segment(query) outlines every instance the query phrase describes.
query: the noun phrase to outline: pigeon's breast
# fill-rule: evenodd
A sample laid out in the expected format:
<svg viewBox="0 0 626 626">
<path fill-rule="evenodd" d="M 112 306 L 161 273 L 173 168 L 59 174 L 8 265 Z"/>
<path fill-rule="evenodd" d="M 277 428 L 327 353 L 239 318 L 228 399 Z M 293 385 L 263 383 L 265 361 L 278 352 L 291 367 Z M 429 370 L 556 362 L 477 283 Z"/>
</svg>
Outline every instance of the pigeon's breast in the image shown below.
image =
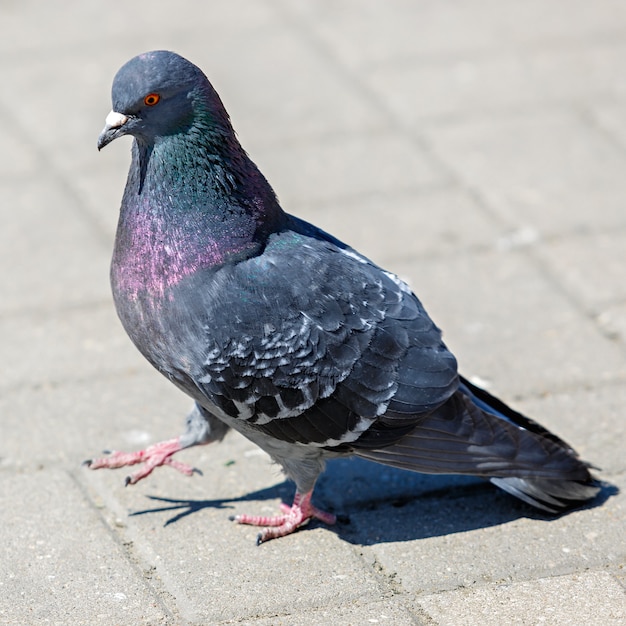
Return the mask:
<svg viewBox="0 0 626 626">
<path fill-rule="evenodd" d="M 153 366 L 184 390 L 198 400 L 193 373 L 203 358 L 202 348 L 203 344 L 202 337 L 206 323 L 205 315 L 196 289 L 190 288 L 190 283 L 196 284 L 196 276 L 185 276 L 184 272 L 177 276 L 155 283 L 148 271 L 143 281 L 139 273 L 124 273 L 126 266 L 113 264 L 111 275 L 114 299 L 117 313 L 127 334 L 140 352 Z M 212 274 L 211 269 L 201 273 L 206 276 Z"/>
<path fill-rule="evenodd" d="M 206 231 L 202 238 L 192 231 L 189 224 L 178 224 L 158 215 L 137 212 L 131 219 L 120 220 L 112 264 L 111 276 L 114 292 L 132 299 L 142 294 L 147 294 L 156 299 L 162 298 L 169 287 L 178 283 L 184 278 L 202 268 L 220 265 L 224 258 L 224 252 Z"/>
<path fill-rule="evenodd" d="M 199 356 L 195 354 L 206 317 L 203 303 L 208 296 L 217 270 L 234 259 L 248 255 L 253 248 L 249 238 L 228 236 L 213 219 L 202 215 L 170 211 L 154 204 L 147 206 L 138 202 L 133 206 L 126 206 L 120 217 L 111 267 L 111 284 L 118 315 L 126 331 L 139 350 L 155 367 L 186 388 L 191 384 L 189 374 L 192 365 Z"/>
</svg>

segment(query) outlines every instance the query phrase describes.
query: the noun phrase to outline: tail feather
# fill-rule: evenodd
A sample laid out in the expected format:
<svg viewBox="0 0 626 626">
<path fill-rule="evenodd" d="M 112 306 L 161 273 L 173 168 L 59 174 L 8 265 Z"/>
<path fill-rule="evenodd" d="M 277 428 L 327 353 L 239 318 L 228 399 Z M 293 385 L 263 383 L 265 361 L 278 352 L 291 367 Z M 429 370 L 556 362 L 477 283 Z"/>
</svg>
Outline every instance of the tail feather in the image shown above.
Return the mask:
<svg viewBox="0 0 626 626">
<path fill-rule="evenodd" d="M 575 455 L 575 451 L 563 440 L 537 422 L 513 409 L 502 401 L 485 390 L 471 383 L 463 377 L 460 377 L 460 385 L 459 389 L 470 397 L 475 404 L 487 412 L 493 414 L 498 415 L 511 422 L 529 431 L 539 435 L 556 443 L 568 449 Z"/>
<path fill-rule="evenodd" d="M 585 482 L 566 480 L 554 480 L 510 477 L 502 478 L 493 477 L 489 480 L 495 485 L 512 495 L 535 507 L 550 513 L 557 513 L 578 506 L 583 502 L 593 499 L 598 494 L 600 487 L 592 480 Z"/>
<path fill-rule="evenodd" d="M 599 491 L 589 471 L 587 464 L 580 460 L 570 446 L 535 422 L 514 411 L 482 390 L 480 396 L 473 393 L 476 387 L 464 385 L 443 405 L 420 420 L 414 429 L 389 446 L 377 448 L 355 442 L 353 451 L 358 456 L 388 465 L 425 473 L 465 474 L 484 477 L 507 492 L 540 509 L 553 513 L 570 508 L 594 497 Z"/>
</svg>

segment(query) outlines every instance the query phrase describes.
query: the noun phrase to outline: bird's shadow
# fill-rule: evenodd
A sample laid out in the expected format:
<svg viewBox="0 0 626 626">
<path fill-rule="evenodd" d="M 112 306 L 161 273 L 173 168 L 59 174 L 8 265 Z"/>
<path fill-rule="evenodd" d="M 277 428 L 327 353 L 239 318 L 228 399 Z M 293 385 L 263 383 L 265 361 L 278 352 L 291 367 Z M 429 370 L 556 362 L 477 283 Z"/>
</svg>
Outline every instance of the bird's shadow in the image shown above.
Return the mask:
<svg viewBox="0 0 626 626">
<path fill-rule="evenodd" d="M 266 500 L 280 499 L 284 502 L 288 502 L 294 491 L 292 483 L 286 480 L 271 487 L 249 493 L 240 497 L 227 499 L 199 500 L 178 499 L 155 496 L 146 496 L 151 500 L 163 504 L 151 508 L 133 512 L 129 516 L 136 516 L 159 513 L 171 512 L 176 513 L 166 521 L 164 525 L 166 527 L 179 521 L 188 516 L 207 508 L 214 509 L 234 509 L 233 504 L 240 502 L 258 502 Z"/>
<path fill-rule="evenodd" d="M 328 463 L 327 469 L 318 482 L 314 496 L 316 504 L 337 514 L 338 522 L 333 528 L 339 537 L 355 545 L 370 545 L 389 542 L 407 541 L 451 534 L 500 525 L 522 518 L 530 518 L 550 522 L 558 517 L 545 514 L 503 492 L 480 478 L 444 475 L 425 475 L 384 466 L 360 459 L 337 459 Z M 163 525 L 168 526 L 204 509 L 233 509 L 236 503 L 279 499 L 289 505 L 293 497 L 294 485 L 286 480 L 273 486 L 232 499 L 186 500 L 152 496 L 147 498 L 161 505 L 134 512 L 131 516 L 168 512 L 174 513 Z M 619 491 L 615 486 L 602 482 L 600 494 L 580 509 L 597 508 Z"/>
</svg>

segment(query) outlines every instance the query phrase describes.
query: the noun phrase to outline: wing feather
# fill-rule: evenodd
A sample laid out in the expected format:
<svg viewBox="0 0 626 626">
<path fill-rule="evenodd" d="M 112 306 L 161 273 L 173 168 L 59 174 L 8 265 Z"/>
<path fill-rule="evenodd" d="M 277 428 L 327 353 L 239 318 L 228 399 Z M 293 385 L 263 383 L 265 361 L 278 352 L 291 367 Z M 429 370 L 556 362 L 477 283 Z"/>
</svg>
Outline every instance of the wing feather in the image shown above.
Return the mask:
<svg viewBox="0 0 626 626">
<path fill-rule="evenodd" d="M 289 231 L 272 237 L 260 257 L 222 268 L 216 275 L 212 291 L 203 302 L 207 312 L 207 346 L 202 370 L 194 377 L 205 394 L 231 417 L 245 419 L 276 439 L 314 445 L 341 445 L 346 441 L 353 441 L 385 414 L 389 438 L 394 430 L 388 427 L 395 418 L 401 436 L 408 412 L 415 417 L 445 402 L 457 388 L 456 362 L 441 340 L 441 334 L 419 302 L 403 282 L 352 251 L 347 251 L 333 241 Z"/>
</svg>

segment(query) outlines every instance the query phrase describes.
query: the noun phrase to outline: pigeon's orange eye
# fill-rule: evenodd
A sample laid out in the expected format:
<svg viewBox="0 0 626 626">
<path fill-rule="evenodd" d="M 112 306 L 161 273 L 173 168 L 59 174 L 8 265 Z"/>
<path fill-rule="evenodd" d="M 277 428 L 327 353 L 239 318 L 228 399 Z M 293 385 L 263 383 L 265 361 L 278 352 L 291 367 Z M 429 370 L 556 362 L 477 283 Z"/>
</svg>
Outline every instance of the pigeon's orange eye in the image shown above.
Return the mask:
<svg viewBox="0 0 626 626">
<path fill-rule="evenodd" d="M 160 100 L 160 95 L 156 93 L 151 93 L 147 95 L 146 95 L 144 99 L 144 101 L 145 105 L 149 106 L 153 106 L 157 104 Z"/>
</svg>

